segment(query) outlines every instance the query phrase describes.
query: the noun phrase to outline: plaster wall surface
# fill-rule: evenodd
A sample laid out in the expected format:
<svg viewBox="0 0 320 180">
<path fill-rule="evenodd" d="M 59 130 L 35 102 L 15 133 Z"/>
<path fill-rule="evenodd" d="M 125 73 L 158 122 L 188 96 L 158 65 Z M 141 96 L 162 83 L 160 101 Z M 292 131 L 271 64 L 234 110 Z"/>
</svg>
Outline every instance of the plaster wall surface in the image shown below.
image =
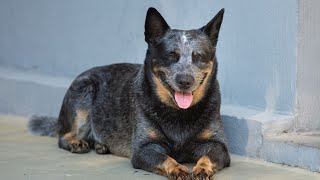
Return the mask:
<svg viewBox="0 0 320 180">
<path fill-rule="evenodd" d="M 38 0 L 23 1 L 15 0 L 1 0 L 0 5 L 0 66 L 32 71 L 52 75 L 73 77 L 85 70 L 94 66 L 123 62 L 143 63 L 146 47 L 144 40 L 144 25 L 145 15 L 148 7 L 154 6 L 161 12 L 171 27 L 182 29 L 190 29 L 199 28 L 206 24 L 221 8 L 225 8 L 225 16 L 221 31 L 217 53 L 219 64 L 219 71 L 218 76 L 221 84 L 223 104 L 246 107 L 272 113 L 289 114 L 294 114 L 296 69 L 296 50 L 295 46 L 296 34 L 296 16 L 297 6 L 296 1 L 286 0 L 280 1 L 276 0 L 262 1 L 245 0 L 241 1 L 223 0 L 186 1 L 182 0 L 172 1 L 118 1 L 114 0 L 110 1 L 94 0 L 95 1 L 75 0 L 62 1 Z"/>
<path fill-rule="evenodd" d="M 298 116 L 295 125 L 295 130 L 300 131 L 320 131 L 320 85 L 320 74 L 319 70 L 320 64 L 320 33 L 320 10 L 319 12 L 320 5 L 320 1 L 315 0 L 305 1 L 299 0 L 299 14 L 298 18 L 299 22 L 298 29 L 298 47 L 297 70 L 297 112 Z"/>
</svg>

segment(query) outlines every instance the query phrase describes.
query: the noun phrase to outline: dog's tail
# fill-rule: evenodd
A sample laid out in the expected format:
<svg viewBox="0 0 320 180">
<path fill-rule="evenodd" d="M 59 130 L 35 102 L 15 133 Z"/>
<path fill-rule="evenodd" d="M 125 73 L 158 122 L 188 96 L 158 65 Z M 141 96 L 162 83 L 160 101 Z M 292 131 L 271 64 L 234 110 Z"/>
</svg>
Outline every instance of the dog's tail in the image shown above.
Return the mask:
<svg viewBox="0 0 320 180">
<path fill-rule="evenodd" d="M 27 125 L 29 132 L 34 135 L 43 136 L 49 136 L 53 137 L 57 136 L 57 118 L 44 116 L 37 116 L 35 115 L 30 118 Z"/>
</svg>

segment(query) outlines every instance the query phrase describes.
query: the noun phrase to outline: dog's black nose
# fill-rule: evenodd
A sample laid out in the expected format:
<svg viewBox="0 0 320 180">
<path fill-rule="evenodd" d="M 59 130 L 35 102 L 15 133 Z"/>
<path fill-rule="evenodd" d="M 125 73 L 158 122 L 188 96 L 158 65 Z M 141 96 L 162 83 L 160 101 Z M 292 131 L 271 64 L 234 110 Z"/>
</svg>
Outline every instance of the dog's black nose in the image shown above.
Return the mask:
<svg viewBox="0 0 320 180">
<path fill-rule="evenodd" d="M 178 74 L 176 77 L 176 82 L 178 86 L 181 90 L 186 90 L 192 86 L 194 84 L 195 80 L 193 76 L 186 74 Z"/>
</svg>

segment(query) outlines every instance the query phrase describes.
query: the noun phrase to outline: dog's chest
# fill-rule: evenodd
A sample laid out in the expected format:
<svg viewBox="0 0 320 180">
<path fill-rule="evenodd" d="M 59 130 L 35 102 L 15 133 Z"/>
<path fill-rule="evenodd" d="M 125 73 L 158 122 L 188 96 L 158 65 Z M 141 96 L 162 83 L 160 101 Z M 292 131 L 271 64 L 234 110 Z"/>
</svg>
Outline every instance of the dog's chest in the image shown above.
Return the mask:
<svg viewBox="0 0 320 180">
<path fill-rule="evenodd" d="M 170 144 L 172 150 L 175 151 L 179 151 L 190 142 L 193 138 L 195 129 L 193 127 L 186 124 L 169 124 L 171 125 L 167 125 L 162 128 L 164 134 Z"/>
<path fill-rule="evenodd" d="M 201 125 L 199 115 L 198 115 L 194 113 L 178 113 L 173 112 L 162 115 L 161 117 L 156 117 L 157 119 L 161 119 L 158 123 L 162 132 L 173 150 L 182 148 L 192 140 L 197 132 Z"/>
<path fill-rule="evenodd" d="M 185 131 L 187 130 L 183 130 L 176 128 L 169 130 L 168 128 L 165 133 L 166 136 L 172 144 L 172 145 L 174 149 L 178 149 L 178 148 L 183 146 L 191 137 L 191 132 Z"/>
<path fill-rule="evenodd" d="M 169 142 L 170 151 L 171 149 L 170 156 L 172 157 L 179 162 L 183 162 L 189 158 L 189 148 L 188 148 L 190 144 L 194 138 L 195 130 L 187 126 L 176 126 L 172 127 L 166 127 L 163 131 L 164 134 L 167 139 L 168 144 Z"/>
</svg>

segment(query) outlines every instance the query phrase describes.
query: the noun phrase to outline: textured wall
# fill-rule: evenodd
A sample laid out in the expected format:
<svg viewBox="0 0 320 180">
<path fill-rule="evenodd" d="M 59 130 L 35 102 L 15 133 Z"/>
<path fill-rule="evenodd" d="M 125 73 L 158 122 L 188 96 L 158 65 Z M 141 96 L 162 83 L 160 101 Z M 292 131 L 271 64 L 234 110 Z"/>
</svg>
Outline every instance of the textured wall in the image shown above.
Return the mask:
<svg viewBox="0 0 320 180">
<path fill-rule="evenodd" d="M 93 1 L 77 0 L 30 0 L 26 1 L 18 0 L 0 0 L 0 65 L 37 71 L 55 75 L 66 75 L 73 76 L 90 67 L 100 65 L 119 62 L 135 62 L 142 63 L 145 54 L 146 46 L 143 35 L 145 14 L 148 7 L 153 6 L 159 10 L 172 27 L 184 29 L 197 28 L 206 24 L 220 8 L 224 7 L 226 11 L 218 48 L 219 74 L 224 104 L 229 104 L 257 109 L 274 113 L 293 114 L 295 100 L 296 56 L 296 1 L 288 0 L 271 0 L 267 1 L 257 0 L 249 0 L 237 1 L 231 0 L 179 1 L 109 1 L 97 0 Z"/>
<path fill-rule="evenodd" d="M 279 1 L 275 0 L 265 1 L 253 1 L 247 0 L 245 1 L 223 1 L 223 3 L 229 11 L 226 15 L 224 27 L 220 43 L 219 56 L 220 67 L 219 76 L 221 80 L 221 86 L 223 90 L 223 102 L 227 104 L 233 104 L 263 110 L 272 113 L 294 114 L 295 96 L 296 64 L 296 15 L 297 7 L 296 2 L 291 0 Z"/>
<path fill-rule="evenodd" d="M 295 125 L 296 130 L 320 130 L 320 74 L 319 70 L 320 62 L 320 33 L 320 1 L 316 0 L 311 0 L 307 1 L 299 0 L 299 6 L 298 45 L 298 62 L 297 69 L 298 73 L 297 84 L 298 118 Z"/>
</svg>

